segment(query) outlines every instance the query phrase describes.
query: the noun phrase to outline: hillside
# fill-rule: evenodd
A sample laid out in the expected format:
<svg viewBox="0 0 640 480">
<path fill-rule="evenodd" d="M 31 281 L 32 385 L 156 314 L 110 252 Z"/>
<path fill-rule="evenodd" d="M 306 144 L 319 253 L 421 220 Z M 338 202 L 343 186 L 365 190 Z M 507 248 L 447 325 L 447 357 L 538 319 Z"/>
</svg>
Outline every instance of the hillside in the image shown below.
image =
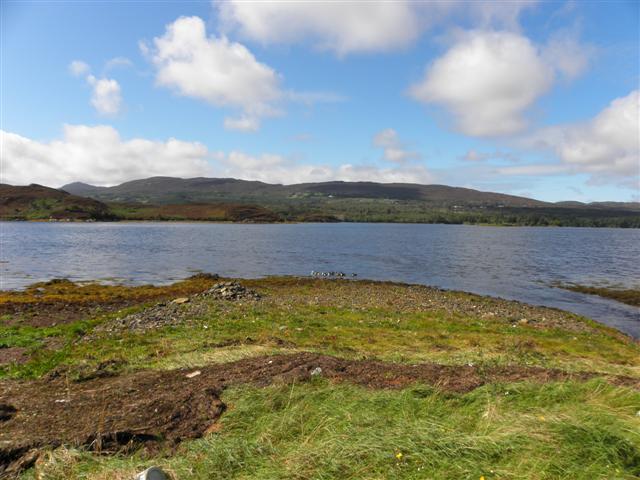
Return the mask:
<svg viewBox="0 0 640 480">
<path fill-rule="evenodd" d="M 640 204 L 615 202 L 591 204 L 576 202 L 549 203 L 523 197 L 442 185 L 388 184 L 369 182 L 332 182 L 283 185 L 226 178 L 200 178 L 184 179 L 168 177 L 154 177 L 124 183 L 113 187 L 98 187 L 81 183 L 74 183 L 62 187 L 67 191 L 107 202 L 136 203 L 139 211 L 151 211 L 145 205 L 171 205 L 173 209 L 180 205 L 232 203 L 237 204 L 254 204 L 267 209 L 285 221 L 331 221 L 471 224 L 612 227 L 640 227 Z M 121 213 L 121 208 L 114 205 L 114 209 Z"/>
<path fill-rule="evenodd" d="M 528 207 L 551 205 L 545 202 L 509 195 L 441 185 L 427 185 L 396 183 L 388 184 L 369 182 L 331 182 L 284 185 L 225 178 L 200 178 L 184 179 L 168 177 L 153 177 L 147 179 L 135 180 L 111 187 L 99 187 L 77 182 L 62 187 L 65 191 L 105 201 L 164 203 L 178 203 L 212 201 L 222 198 L 228 201 L 236 201 L 248 199 L 258 199 L 263 202 L 275 202 L 294 199 L 346 199 L 350 198 L 410 201 L 420 201 L 433 206 L 449 206 L 458 205 Z"/>
<path fill-rule="evenodd" d="M 0 185 L 0 220 L 133 220 L 214 221 L 262 223 L 283 222 L 364 222 L 474 224 L 540 226 L 616 227 L 640 228 L 640 209 L 634 208 L 634 204 L 614 203 L 582 204 L 578 202 L 548 203 L 521 197 L 439 185 L 383 184 L 368 182 L 328 182 L 285 186 L 231 179 L 180 179 L 163 177 L 128 182 L 114 187 L 99 187 L 78 183 L 67 185 L 61 190 L 35 185 L 20 187 Z"/>
<path fill-rule="evenodd" d="M 104 220 L 170 220 L 193 221 L 220 221 L 262 223 L 283 221 L 282 217 L 268 209 L 259 206 L 231 203 L 156 205 L 136 203 L 121 204 L 117 203 L 106 204 L 94 199 L 71 194 L 66 191 L 33 184 L 28 186 L 15 186 L 0 184 L 0 220 L 71 220 L 75 221 Z"/>
<path fill-rule="evenodd" d="M 281 216 L 261 206 L 227 203 L 154 205 L 134 203 L 122 204 L 112 203 L 108 205 L 111 211 L 118 220 L 163 220 L 186 221 L 210 221 L 256 223 L 272 223 L 284 221 Z"/>
<path fill-rule="evenodd" d="M 45 219 L 94 220 L 106 220 L 112 217 L 109 211 L 109 207 L 100 201 L 71 194 L 65 191 L 34 184 L 27 186 L 13 186 L 5 184 L 0 184 L 0 219 L 7 220 L 41 220 Z"/>
</svg>

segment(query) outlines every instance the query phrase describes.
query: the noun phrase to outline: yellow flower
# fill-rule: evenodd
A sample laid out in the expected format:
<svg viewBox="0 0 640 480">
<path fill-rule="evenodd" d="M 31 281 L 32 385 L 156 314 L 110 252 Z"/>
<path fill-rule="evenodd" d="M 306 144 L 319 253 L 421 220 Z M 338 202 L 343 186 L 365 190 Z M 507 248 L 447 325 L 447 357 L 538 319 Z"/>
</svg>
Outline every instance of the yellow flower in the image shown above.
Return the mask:
<svg viewBox="0 0 640 480">
<path fill-rule="evenodd" d="M 480 476 L 479 480 L 485 480 L 485 477 L 484 476 Z"/>
<path fill-rule="evenodd" d="M 401 460 L 403 456 L 402 452 L 398 452 L 396 455 L 396 458 L 399 460 Z"/>
</svg>

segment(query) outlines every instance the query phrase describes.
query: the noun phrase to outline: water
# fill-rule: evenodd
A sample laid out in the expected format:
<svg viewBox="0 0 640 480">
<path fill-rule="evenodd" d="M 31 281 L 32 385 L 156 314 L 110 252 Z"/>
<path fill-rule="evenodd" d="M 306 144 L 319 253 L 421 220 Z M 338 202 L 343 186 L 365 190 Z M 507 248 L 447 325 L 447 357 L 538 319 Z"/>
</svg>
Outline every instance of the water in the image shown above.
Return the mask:
<svg viewBox="0 0 640 480">
<path fill-rule="evenodd" d="M 34 282 L 60 277 L 76 280 L 96 280 L 134 284 L 171 282 L 201 271 L 236 277 L 256 277 L 268 275 L 308 275 L 311 270 L 355 272 L 362 278 L 419 283 L 495 296 L 559 308 L 581 314 L 617 328 L 636 337 L 640 337 L 640 309 L 609 300 L 553 288 L 554 281 L 640 287 L 640 230 L 608 229 L 515 227 L 511 228 L 435 225 L 379 224 L 298 224 L 270 225 L 163 223 L 5 223 L 0 223 L 1 249 L 0 289 L 17 289 Z"/>
</svg>

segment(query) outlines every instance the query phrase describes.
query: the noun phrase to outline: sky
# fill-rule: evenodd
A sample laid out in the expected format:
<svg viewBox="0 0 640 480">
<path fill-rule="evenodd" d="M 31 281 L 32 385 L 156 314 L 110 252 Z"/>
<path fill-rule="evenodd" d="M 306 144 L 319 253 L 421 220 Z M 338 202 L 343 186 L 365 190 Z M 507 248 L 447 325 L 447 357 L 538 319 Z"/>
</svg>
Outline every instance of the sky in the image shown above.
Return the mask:
<svg viewBox="0 0 640 480">
<path fill-rule="evenodd" d="M 230 177 L 285 184 L 336 180 L 444 184 L 520 195 L 548 201 L 640 201 L 640 1 L 475 1 L 387 2 L 255 1 L 223 0 L 210 2 L 96 1 L 2 1 L 1 6 L 0 169 L 2 183 L 59 186 L 76 181 L 105 186 L 158 175 L 182 177 Z"/>
</svg>

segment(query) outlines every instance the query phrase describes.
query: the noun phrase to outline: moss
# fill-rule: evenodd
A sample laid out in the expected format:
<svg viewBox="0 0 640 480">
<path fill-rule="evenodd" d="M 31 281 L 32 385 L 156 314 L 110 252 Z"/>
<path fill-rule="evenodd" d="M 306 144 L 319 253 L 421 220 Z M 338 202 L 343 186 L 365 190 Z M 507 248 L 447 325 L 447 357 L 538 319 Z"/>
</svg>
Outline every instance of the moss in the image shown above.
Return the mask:
<svg viewBox="0 0 640 480">
<path fill-rule="evenodd" d="M 601 297 L 608 298 L 627 304 L 640 307 L 640 289 L 611 288 L 580 285 L 560 285 L 561 288 L 581 293 L 592 295 L 596 295 Z"/>
</svg>

